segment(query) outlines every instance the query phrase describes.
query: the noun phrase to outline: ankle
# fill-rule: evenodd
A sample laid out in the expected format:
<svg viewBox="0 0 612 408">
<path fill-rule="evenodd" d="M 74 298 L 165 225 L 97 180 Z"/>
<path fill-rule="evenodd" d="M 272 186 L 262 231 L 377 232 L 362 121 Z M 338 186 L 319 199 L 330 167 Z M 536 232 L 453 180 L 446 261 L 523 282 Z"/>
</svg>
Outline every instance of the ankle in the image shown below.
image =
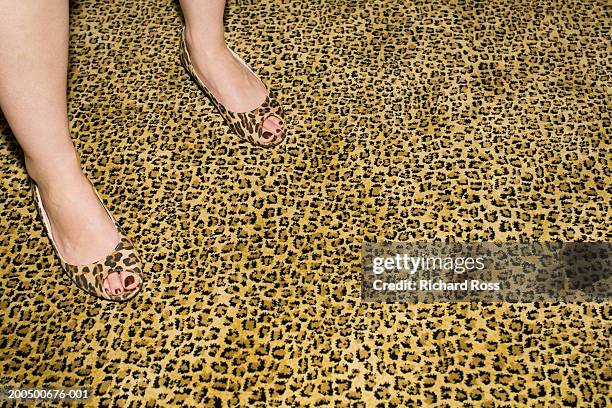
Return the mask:
<svg viewBox="0 0 612 408">
<path fill-rule="evenodd" d="M 187 27 L 185 31 L 185 38 L 188 48 L 191 53 L 203 58 L 214 58 L 228 49 L 224 39 L 223 34 L 211 35 L 208 33 L 200 33 Z"/>
<path fill-rule="evenodd" d="M 65 157 L 59 157 L 33 158 L 25 155 L 25 164 L 28 174 L 40 188 L 44 188 L 58 186 L 65 184 L 73 183 L 85 177 L 82 171 L 77 155 L 73 152 Z"/>
</svg>

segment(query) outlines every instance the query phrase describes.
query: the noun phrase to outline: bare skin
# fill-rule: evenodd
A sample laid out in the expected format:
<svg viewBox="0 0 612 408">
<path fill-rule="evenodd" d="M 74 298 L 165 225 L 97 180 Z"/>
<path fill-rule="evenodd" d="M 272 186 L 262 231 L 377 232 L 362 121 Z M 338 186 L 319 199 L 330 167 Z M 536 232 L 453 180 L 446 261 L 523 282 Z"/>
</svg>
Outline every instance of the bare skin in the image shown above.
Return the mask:
<svg viewBox="0 0 612 408">
<path fill-rule="evenodd" d="M 42 200 L 51 225 L 51 232 L 61 258 L 71 264 L 87 264 L 101 259 L 112 252 L 119 240 L 118 232 L 82 171 L 69 133 L 66 94 L 68 43 L 68 0 L 0 0 L 0 106 L 24 152 L 26 169 L 39 188 Z M 105 289 L 115 294 L 135 289 L 139 283 L 137 275 L 123 271 L 109 275 L 104 284 Z"/>
<path fill-rule="evenodd" d="M 24 153 L 26 169 L 39 188 L 43 204 L 51 225 L 51 232 L 61 258 L 69 264 L 81 265 L 100 260 L 112 252 L 119 240 L 119 234 L 82 170 L 69 131 L 66 94 L 68 51 L 68 0 L 0 0 L 0 106 Z M 262 103 L 266 95 L 265 86 L 233 56 L 226 46 L 223 31 L 223 11 L 226 0 L 180 0 L 187 27 L 187 39 L 195 67 L 200 77 L 215 96 L 227 109 L 237 112 L 251 111 Z M 123 271 L 109 275 L 104 284 L 104 290 L 113 294 L 136 289 L 140 283 L 137 275 Z M 265 120 L 263 142 L 267 143 L 265 132 L 279 134 L 283 124 L 275 117 Z"/>
<path fill-rule="evenodd" d="M 258 107 L 266 99 L 266 89 L 262 82 L 255 76 L 229 51 L 224 38 L 223 15 L 226 0 L 180 0 L 186 24 L 186 39 L 194 67 L 198 75 L 220 103 L 229 110 L 235 112 L 248 112 Z M 277 135 L 282 131 L 283 125 L 277 117 L 270 117 L 263 123 L 264 137 L 261 141 L 266 144 L 272 137 L 265 138 L 267 131 L 272 135 Z"/>
</svg>

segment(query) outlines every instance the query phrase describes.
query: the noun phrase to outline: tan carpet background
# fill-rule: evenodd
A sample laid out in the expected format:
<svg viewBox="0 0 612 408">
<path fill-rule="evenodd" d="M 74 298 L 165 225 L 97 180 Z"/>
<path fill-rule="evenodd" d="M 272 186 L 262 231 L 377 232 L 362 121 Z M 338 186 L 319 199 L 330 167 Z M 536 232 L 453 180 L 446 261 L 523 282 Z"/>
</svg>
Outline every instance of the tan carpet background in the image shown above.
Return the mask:
<svg viewBox="0 0 612 408">
<path fill-rule="evenodd" d="M 550 240 L 611 240 L 611 7 L 608 1 L 542 2 L 516 1 L 228 1 L 227 36 L 232 48 L 279 91 L 290 118 L 289 138 L 279 149 L 264 151 L 239 143 L 178 64 L 180 9 L 172 1 L 130 0 L 124 2 L 83 0 L 72 2 L 69 106 L 75 143 L 90 178 L 140 250 L 146 262 L 146 291 L 129 304 L 102 303 L 83 294 L 63 275 L 33 206 L 18 148 L 5 122 L 0 118 L 0 274 L 0 386 L 92 387 L 95 395 L 89 405 L 152 405 L 361 406 L 541 406 L 607 406 L 610 401 L 610 304 L 517 305 L 441 304 L 367 304 L 359 301 L 360 245 L 365 240 Z"/>
</svg>

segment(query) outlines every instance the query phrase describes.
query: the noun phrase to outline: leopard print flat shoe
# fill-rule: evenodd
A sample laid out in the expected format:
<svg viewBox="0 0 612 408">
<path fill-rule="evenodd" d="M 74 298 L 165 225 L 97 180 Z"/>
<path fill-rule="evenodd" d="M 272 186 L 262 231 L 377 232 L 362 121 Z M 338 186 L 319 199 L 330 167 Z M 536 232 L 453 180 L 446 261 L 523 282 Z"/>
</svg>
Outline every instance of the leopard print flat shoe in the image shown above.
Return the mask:
<svg viewBox="0 0 612 408">
<path fill-rule="evenodd" d="M 227 123 L 238 136 L 241 139 L 247 141 L 256 146 L 263 147 L 272 147 L 276 146 L 284 140 L 286 129 L 283 129 L 278 135 L 272 135 L 273 139 L 269 142 L 262 142 L 263 138 L 263 124 L 265 120 L 272 116 L 276 117 L 282 123 L 286 123 L 284 111 L 278 100 L 274 91 L 269 89 L 266 85 L 248 66 L 245 62 L 230 49 L 232 55 L 266 86 L 267 92 L 266 98 L 260 106 L 249 112 L 240 113 L 230 111 L 221 104 L 207 88 L 197 75 L 193 66 L 190 54 L 187 48 L 185 33 L 185 28 L 183 28 L 181 38 L 181 62 L 189 74 L 204 93 L 213 103 Z"/>
<path fill-rule="evenodd" d="M 32 189 L 35 202 L 49 238 L 52 244 L 63 269 L 79 288 L 96 297 L 107 300 L 120 302 L 129 300 L 136 296 L 143 286 L 142 271 L 142 264 L 139 255 L 110 212 L 103 203 L 101 198 L 93 186 L 94 191 L 118 230 L 120 239 L 113 252 L 100 260 L 86 265 L 71 265 L 63 260 L 58 250 L 51 231 L 50 223 L 42 202 L 39 190 L 36 184 L 32 181 Z M 106 292 L 103 287 L 104 280 L 112 273 L 119 273 L 123 271 L 130 272 L 138 276 L 140 282 L 136 288 L 114 295 Z"/>
</svg>

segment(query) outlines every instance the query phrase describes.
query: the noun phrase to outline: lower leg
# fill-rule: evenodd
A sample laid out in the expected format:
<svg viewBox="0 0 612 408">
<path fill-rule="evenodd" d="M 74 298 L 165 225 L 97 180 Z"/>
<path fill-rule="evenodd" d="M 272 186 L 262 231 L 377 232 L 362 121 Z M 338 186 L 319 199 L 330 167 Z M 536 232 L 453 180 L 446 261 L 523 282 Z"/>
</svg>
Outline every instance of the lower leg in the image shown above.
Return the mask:
<svg viewBox="0 0 612 408">
<path fill-rule="evenodd" d="M 184 15 L 186 27 L 186 41 L 196 70 L 199 76 L 218 101 L 230 111 L 239 112 L 246 112 L 254 109 L 262 103 L 266 96 L 266 89 L 259 79 L 253 75 L 231 54 L 226 45 L 224 35 L 223 17 L 225 5 L 225 0 L 180 0 L 181 7 Z M 271 117 L 264 122 L 264 132 L 271 134 L 279 134 L 282 130 L 282 125 L 277 118 Z M 263 143 L 270 141 L 264 138 Z"/>
<path fill-rule="evenodd" d="M 225 51 L 226 45 L 224 35 L 224 31 L 223 18 L 225 6 L 225 0 L 209 0 L 205 1 L 191 0 L 180 0 L 181 6 L 185 21 L 186 31 L 186 37 L 188 44 L 196 46 L 204 54 L 216 54 Z"/>
<path fill-rule="evenodd" d="M 47 182 L 57 172 L 49 171 L 53 168 L 62 169 L 70 175 L 78 174 L 80 170 L 77 157 L 68 130 L 68 120 L 66 108 L 66 80 L 68 49 L 68 0 L 0 0 L 0 104 L 5 116 L 24 152 L 26 165 L 31 176 L 38 182 Z"/>
<path fill-rule="evenodd" d="M 119 239 L 117 230 L 83 174 L 70 136 L 67 113 L 66 87 L 67 82 L 68 34 L 68 0 L 0 0 L 0 106 L 19 143 L 23 149 L 28 173 L 37 184 L 51 225 L 52 235 L 63 259 L 72 264 L 84 264 L 100 259 L 111 252 Z M 120 277 L 112 276 L 113 290 L 123 290 Z"/>
</svg>

